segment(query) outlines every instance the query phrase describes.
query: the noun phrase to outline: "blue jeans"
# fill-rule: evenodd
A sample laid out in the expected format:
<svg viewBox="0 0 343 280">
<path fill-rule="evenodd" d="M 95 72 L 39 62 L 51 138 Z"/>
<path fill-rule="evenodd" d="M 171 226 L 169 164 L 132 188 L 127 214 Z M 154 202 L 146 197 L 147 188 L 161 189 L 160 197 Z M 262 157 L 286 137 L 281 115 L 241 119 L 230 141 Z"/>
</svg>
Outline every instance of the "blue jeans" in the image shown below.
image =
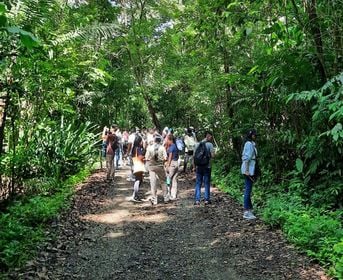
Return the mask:
<svg viewBox="0 0 343 280">
<path fill-rule="evenodd" d="M 253 209 L 253 206 L 251 200 L 251 194 L 252 190 L 253 182 L 249 177 L 245 175 L 245 182 L 244 199 L 244 208 L 245 210 L 249 210 Z"/>
<path fill-rule="evenodd" d="M 211 172 L 211 168 L 209 168 L 206 166 L 197 166 L 196 169 L 196 177 L 195 196 L 195 201 L 200 201 L 201 197 L 201 189 L 202 183 L 204 183 L 205 193 L 204 195 L 205 201 L 210 201 L 210 192 Z"/>
<path fill-rule="evenodd" d="M 120 147 L 118 147 L 115 152 L 116 162 L 116 168 L 118 168 L 119 164 L 120 157 L 121 153 L 121 151 Z"/>
<path fill-rule="evenodd" d="M 102 157 L 106 157 L 106 154 L 107 146 L 106 142 L 103 142 L 101 146 L 101 153 Z"/>
</svg>

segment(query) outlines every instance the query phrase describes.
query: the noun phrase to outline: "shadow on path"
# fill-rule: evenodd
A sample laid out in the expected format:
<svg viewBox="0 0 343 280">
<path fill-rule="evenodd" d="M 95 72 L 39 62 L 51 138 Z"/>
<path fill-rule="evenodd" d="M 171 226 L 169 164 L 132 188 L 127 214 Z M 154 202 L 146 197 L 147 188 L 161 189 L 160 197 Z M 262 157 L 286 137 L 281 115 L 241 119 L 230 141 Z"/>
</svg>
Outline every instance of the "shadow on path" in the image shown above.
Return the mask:
<svg viewBox="0 0 343 280">
<path fill-rule="evenodd" d="M 213 204 L 208 207 L 193 207 L 193 181 L 186 177 L 181 177 L 179 182 L 180 200 L 169 204 L 162 204 L 152 207 L 149 202 L 135 203 L 128 201 L 132 191 L 132 183 L 125 180 L 130 170 L 124 169 L 117 172 L 114 184 L 104 181 L 105 174 L 102 170 L 92 175 L 87 182 L 79 187 L 71 209 L 55 226 L 58 239 L 44 248 L 36 260 L 27 265 L 26 271 L 13 276 L 17 279 L 162 279 L 258 280 L 281 279 L 328 279 L 319 267 L 311 264 L 307 258 L 299 254 L 285 242 L 280 233 L 268 230 L 260 221 L 244 221 L 241 217 L 241 207 L 231 199 L 213 188 Z M 145 182 L 141 193 L 147 192 L 149 188 L 148 182 Z"/>
</svg>

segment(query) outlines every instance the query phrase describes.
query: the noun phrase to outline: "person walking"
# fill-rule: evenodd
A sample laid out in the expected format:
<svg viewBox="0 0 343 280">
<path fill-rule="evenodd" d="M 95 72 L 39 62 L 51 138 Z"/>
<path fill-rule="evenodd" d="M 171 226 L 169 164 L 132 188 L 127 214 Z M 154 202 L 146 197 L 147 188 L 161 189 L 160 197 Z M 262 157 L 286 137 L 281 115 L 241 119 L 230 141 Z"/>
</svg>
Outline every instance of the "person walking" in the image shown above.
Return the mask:
<svg viewBox="0 0 343 280">
<path fill-rule="evenodd" d="M 109 130 L 106 134 L 106 156 L 107 180 L 114 180 L 115 172 L 114 162 L 115 152 L 117 148 L 118 144 L 117 138 L 115 134 L 114 134 L 110 131 Z"/>
<path fill-rule="evenodd" d="M 176 200 L 177 198 L 178 182 L 177 183 L 178 173 L 178 168 L 179 152 L 175 143 L 175 139 L 173 135 L 169 134 L 166 139 L 166 143 L 168 159 L 167 158 L 166 167 L 167 185 L 168 191 L 170 188 L 170 194 L 169 192 L 170 200 Z M 168 202 L 168 197 L 166 199 Z"/>
<path fill-rule="evenodd" d="M 116 130 L 115 134 L 116 134 L 118 141 L 118 149 L 116 151 L 116 158 L 115 156 L 116 162 L 116 170 L 120 169 L 119 168 L 119 164 L 120 160 L 122 165 L 123 161 L 123 147 L 122 134 L 119 127 L 117 127 Z"/>
<path fill-rule="evenodd" d="M 205 205 L 211 204 L 210 196 L 211 174 L 211 160 L 214 158 L 215 154 L 214 146 L 212 142 L 213 140 L 213 134 L 210 132 L 205 132 L 205 139 L 198 143 L 195 148 L 194 159 L 194 163 L 196 171 L 195 199 L 195 205 L 199 206 L 201 199 L 201 187 L 204 182 L 205 193 L 204 194 Z"/>
<path fill-rule="evenodd" d="M 132 155 L 133 167 L 133 174 L 135 177 L 135 179 L 133 187 L 133 193 L 131 201 L 137 202 L 140 201 L 138 194 L 140 186 L 142 185 L 143 181 L 143 176 L 145 171 L 144 158 L 143 140 L 141 136 L 136 136 L 132 150 L 131 157 Z"/>
<path fill-rule="evenodd" d="M 146 156 L 146 161 L 149 162 L 148 167 L 150 180 L 151 192 L 151 198 L 150 200 L 153 205 L 157 205 L 158 203 L 157 188 L 157 184 L 160 183 L 162 187 L 163 195 L 165 200 L 168 200 L 167 195 L 168 195 L 166 183 L 166 174 L 164 168 L 164 164 L 167 160 L 167 155 L 165 147 L 162 144 L 162 138 L 158 137 L 155 137 L 153 145 L 149 145 L 147 149 Z"/>
<path fill-rule="evenodd" d="M 252 212 L 253 207 L 251 199 L 251 196 L 253 184 L 256 179 L 257 172 L 257 152 L 256 145 L 255 140 L 256 142 L 257 133 L 255 129 L 251 129 L 247 133 L 243 150 L 242 155 L 242 159 L 241 172 L 244 176 L 245 180 L 244 187 L 244 207 L 243 218 L 249 220 L 256 219 Z"/>
<path fill-rule="evenodd" d="M 194 151 L 196 143 L 196 140 L 193 134 L 193 132 L 191 128 L 188 128 L 184 137 L 185 149 L 185 154 L 184 161 L 183 172 L 186 173 L 188 165 L 190 165 L 190 170 L 192 170 L 194 169 L 193 164 L 193 159 Z"/>
</svg>

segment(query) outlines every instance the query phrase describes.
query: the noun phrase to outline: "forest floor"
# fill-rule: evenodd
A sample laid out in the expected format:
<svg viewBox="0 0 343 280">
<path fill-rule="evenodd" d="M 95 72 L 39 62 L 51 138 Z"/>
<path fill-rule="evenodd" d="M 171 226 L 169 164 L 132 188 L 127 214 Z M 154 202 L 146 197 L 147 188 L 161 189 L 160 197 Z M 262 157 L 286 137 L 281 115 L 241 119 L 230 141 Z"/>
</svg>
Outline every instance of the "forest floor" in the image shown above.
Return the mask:
<svg viewBox="0 0 343 280">
<path fill-rule="evenodd" d="M 98 170 L 83 184 L 79 185 L 71 209 L 54 222 L 50 229 L 51 234 L 56 236 L 42 246 L 36 259 L 31 261 L 22 269 L 11 274 L 9 279 L 145 279 L 177 279 L 244 280 L 297 279 L 320 280 L 329 279 L 318 265 L 312 264 L 308 258 L 300 254 L 284 240 L 280 232 L 268 229 L 261 220 L 249 221 L 243 220 L 241 206 L 229 197 L 215 188 L 212 189 L 212 206 L 193 206 L 194 181 L 185 175 L 179 177 L 179 200 L 173 203 L 151 206 L 149 202 L 135 203 L 128 201 L 132 191 L 132 183 L 126 180 L 130 169 L 124 168 L 116 173 L 115 183 L 106 182 L 104 170 Z M 142 191 L 143 196 L 149 189 L 149 183 L 146 179 Z"/>
</svg>

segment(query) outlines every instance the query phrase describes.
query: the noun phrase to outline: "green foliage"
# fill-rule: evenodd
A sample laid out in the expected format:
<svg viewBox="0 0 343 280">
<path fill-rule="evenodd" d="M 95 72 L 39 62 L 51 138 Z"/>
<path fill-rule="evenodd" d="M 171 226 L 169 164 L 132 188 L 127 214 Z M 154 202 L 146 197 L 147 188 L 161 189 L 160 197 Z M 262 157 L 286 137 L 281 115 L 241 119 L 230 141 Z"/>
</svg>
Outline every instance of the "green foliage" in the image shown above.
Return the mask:
<svg viewBox="0 0 343 280">
<path fill-rule="evenodd" d="M 334 250 L 334 254 L 331 258 L 332 262 L 336 264 L 334 268 L 334 273 L 337 275 L 338 279 L 342 279 L 343 277 L 343 239 L 341 239 L 341 241 L 339 243 L 335 244 L 333 248 Z"/>
<path fill-rule="evenodd" d="M 342 95 L 343 73 L 341 31 L 343 27 L 341 19 L 342 1 L 309 1 L 315 4 L 310 13 L 299 1 L 275 1 L 272 6 L 269 1 L 146 1 L 117 1 L 115 6 L 106 1 L 86 1 L 82 4 L 67 4 L 63 1 L 47 0 L 36 1 L 14 0 L 0 3 L 0 68 L 1 98 L 0 113 L 7 112 L 0 135 L 0 143 L 7 147 L 0 157 L 0 176 L 5 177 L 14 188 L 12 192 L 37 194 L 39 198 L 27 202 L 37 206 L 36 216 L 48 220 L 49 214 L 45 206 L 55 209 L 56 204 L 45 201 L 47 194 L 57 194 L 59 181 L 82 169 L 91 159 L 96 141 L 96 128 L 86 123 L 95 124 L 99 127 L 116 123 L 123 127 L 148 126 L 194 127 L 213 130 L 221 152 L 214 167 L 214 182 L 241 201 L 243 184 L 239 169 L 243 135 L 248 128 L 255 127 L 258 131 L 258 152 L 263 175 L 255 185 L 253 199 L 256 206 L 264 209 L 267 220 L 274 226 L 288 227 L 293 241 L 304 246 L 312 246 L 317 259 L 327 260 L 337 253 L 332 253 L 336 240 L 332 235 L 330 222 L 326 223 L 320 217 L 342 210 L 343 185 L 342 181 L 343 167 L 343 100 Z M 297 235 L 302 234 L 295 223 L 287 224 L 292 218 L 293 213 L 299 214 L 308 231 L 312 230 L 311 222 L 319 228 L 323 221 L 323 230 L 329 235 L 319 246 L 309 243 L 310 235 L 306 233 L 303 240 Z M 341 259 L 332 257 L 331 263 L 341 264 Z M 341 273 L 341 266 L 336 265 L 335 273 Z M 311 20 L 314 12 L 317 20 Z"/>
<path fill-rule="evenodd" d="M 287 238 L 301 249 L 317 259 L 324 265 L 330 268 L 331 272 L 339 277 L 339 271 L 341 263 L 342 253 L 339 249 L 339 242 L 343 236 L 343 230 L 341 222 L 341 215 L 334 216 L 320 213 L 318 209 L 309 207 L 305 207 L 301 199 L 297 197 L 286 195 L 269 198 L 267 203 L 263 211 L 263 219 L 268 225 L 276 227 L 281 227 Z"/>
<path fill-rule="evenodd" d="M 75 175 L 70 177 L 66 181 L 58 183 L 57 189 L 54 194 L 34 196 L 12 202 L 5 213 L 0 214 L 0 267 L 2 272 L 22 265 L 32 257 L 37 249 L 37 245 L 47 237 L 44 230 L 51 220 L 58 216 L 62 210 L 65 211 L 68 207 L 70 199 L 74 191 L 74 186 L 88 177 L 90 173 L 90 169 L 85 169 Z"/>
<path fill-rule="evenodd" d="M 50 177 L 53 183 L 54 178 L 58 180 L 65 177 L 76 173 L 88 164 L 91 164 L 94 159 L 95 152 L 95 147 L 98 142 L 98 135 L 93 133 L 94 127 L 87 123 L 76 126 L 75 124 L 65 125 L 61 123 L 47 122 L 45 121 L 38 125 L 30 136 L 24 135 L 19 141 L 15 151 L 11 152 L 1 158 L 0 165 L 2 168 L 2 174 L 9 176 L 15 170 L 15 176 L 23 182 L 28 180 L 26 185 L 29 187 L 34 183 L 34 178 L 46 178 Z M 50 184 L 43 183 L 46 186 Z"/>
<path fill-rule="evenodd" d="M 320 261 L 325 267 L 329 268 L 330 273 L 339 277 L 341 272 L 342 254 L 339 243 L 343 236 L 342 217 L 342 211 L 329 212 L 310 206 L 305 203 L 306 199 L 295 191 L 304 188 L 303 183 L 296 180 L 286 181 L 279 185 L 275 185 L 275 179 L 272 172 L 265 167 L 261 170 L 263 175 L 258 182 L 254 184 L 252 200 L 255 207 L 260 213 L 265 223 L 273 228 L 281 228 L 289 241 L 294 244 L 309 255 Z M 237 200 L 242 202 L 243 187 L 244 181 L 240 173 L 239 165 L 231 166 L 233 161 L 227 161 L 225 157 L 216 160 L 213 170 L 213 181 L 220 189 L 229 194 Z M 299 159 L 298 166 L 293 174 L 301 174 L 301 164 Z M 292 192 L 286 193 L 287 189 Z"/>
</svg>

